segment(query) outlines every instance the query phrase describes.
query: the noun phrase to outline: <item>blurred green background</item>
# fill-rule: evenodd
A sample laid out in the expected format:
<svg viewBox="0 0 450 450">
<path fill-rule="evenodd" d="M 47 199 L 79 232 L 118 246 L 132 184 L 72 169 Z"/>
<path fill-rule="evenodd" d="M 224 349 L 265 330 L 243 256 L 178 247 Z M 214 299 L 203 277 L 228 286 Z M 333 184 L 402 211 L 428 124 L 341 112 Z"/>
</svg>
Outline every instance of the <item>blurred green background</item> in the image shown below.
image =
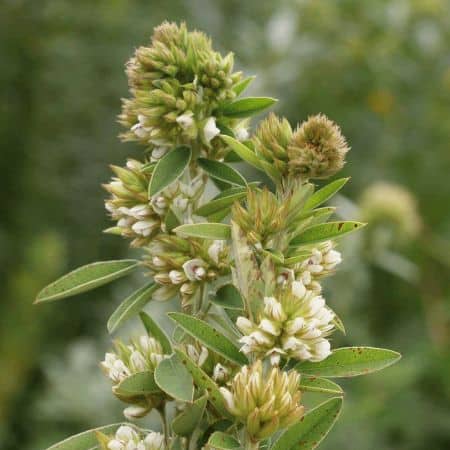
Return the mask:
<svg viewBox="0 0 450 450">
<path fill-rule="evenodd" d="M 117 259 L 128 254 L 125 242 L 100 233 L 107 225 L 100 184 L 109 178 L 108 163 L 122 164 L 126 157 L 141 154 L 139 147 L 118 143 L 116 117 L 128 88 L 122 67 L 136 46 L 147 43 L 153 27 L 165 20 L 183 21 L 210 34 L 220 51 L 235 51 L 237 68 L 259 77 L 250 90 L 253 94 L 279 97 L 277 110 L 294 122 L 321 111 L 340 124 L 352 147 L 344 173 L 353 177 L 338 201 L 344 216 L 370 218 L 371 226 L 341 246 L 346 258 L 341 271 L 325 286 L 328 300 L 347 325 L 347 336 L 335 338 L 335 345 L 374 345 L 396 349 L 405 355 L 401 363 L 377 375 L 345 381 L 346 407 L 340 422 L 322 445 L 321 449 L 372 450 L 450 449 L 450 350 L 450 243 L 450 2 L 445 0 L 269 0 L 167 0 L 163 1 L 111 0 L 0 0 L 0 148 L 1 197 L 0 236 L 0 449 L 38 450 L 85 428 L 121 420 L 121 409 L 96 365 L 110 344 L 105 325 L 107 317 L 135 284 L 133 278 L 64 302 L 37 308 L 31 304 L 39 288 L 69 269 L 99 259 Z M 398 184 L 412 196 L 390 186 L 373 184 L 380 181 Z"/>
</svg>

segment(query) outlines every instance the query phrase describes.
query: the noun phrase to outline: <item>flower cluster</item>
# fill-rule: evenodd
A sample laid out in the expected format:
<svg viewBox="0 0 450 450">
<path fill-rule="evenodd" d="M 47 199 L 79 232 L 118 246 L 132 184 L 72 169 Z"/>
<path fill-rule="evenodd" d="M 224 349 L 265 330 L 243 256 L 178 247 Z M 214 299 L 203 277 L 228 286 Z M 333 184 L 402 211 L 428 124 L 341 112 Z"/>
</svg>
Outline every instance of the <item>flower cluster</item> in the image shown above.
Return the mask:
<svg viewBox="0 0 450 450">
<path fill-rule="evenodd" d="M 124 140 L 136 141 L 147 146 L 151 152 L 152 157 L 160 155 L 175 144 L 195 142 L 202 144 L 206 152 L 219 156 L 226 150 L 219 140 L 213 139 L 220 133 L 214 113 L 220 103 L 234 98 L 236 94 L 233 88 L 241 79 L 241 72 L 233 72 L 233 57 L 231 53 L 224 57 L 213 49 L 210 39 L 202 33 L 197 31 L 189 32 L 184 24 L 179 25 L 166 22 L 155 29 L 149 47 L 139 47 L 126 66 L 130 89 L 131 98 L 123 100 L 123 108 L 119 119 L 121 124 L 127 129 L 122 136 Z M 233 121 L 227 124 L 239 130 L 241 121 Z"/>
<path fill-rule="evenodd" d="M 326 305 L 323 297 L 305 288 L 301 281 L 295 281 L 287 286 L 281 287 L 277 293 L 277 297 L 264 297 L 264 308 L 257 322 L 253 322 L 246 317 L 240 316 L 235 323 L 244 335 L 240 340 L 243 345 L 241 349 L 245 354 L 255 354 L 258 358 L 270 357 L 272 364 L 279 364 L 282 357 L 300 360 L 320 361 L 326 358 L 330 353 L 330 344 L 327 338 L 334 329 L 333 319 L 335 315 Z"/>
<path fill-rule="evenodd" d="M 210 241 L 192 238 L 185 239 L 171 235 L 158 235 L 148 247 L 149 256 L 146 262 L 152 273 L 155 281 L 162 286 L 154 292 L 153 298 L 161 301 L 169 299 L 179 293 L 182 299 L 182 306 L 188 307 L 192 298 L 198 291 L 200 286 L 215 280 L 220 276 L 228 274 L 230 270 L 229 268 L 228 249 L 222 240 Z"/>
<path fill-rule="evenodd" d="M 191 203 L 196 201 L 203 191 L 205 182 L 203 175 L 197 176 L 189 185 L 179 182 L 174 183 L 153 197 L 148 195 L 148 187 L 154 167 L 131 159 L 127 161 L 126 167 L 111 166 L 115 176 L 110 183 L 103 186 L 112 196 L 105 201 L 105 206 L 112 219 L 117 222 L 115 227 L 108 228 L 105 232 L 119 235 L 132 239 L 131 247 L 140 247 L 148 244 L 157 233 L 167 231 L 166 219 L 170 210 L 175 216 L 183 214 Z"/>
<path fill-rule="evenodd" d="M 277 171 L 284 177 L 289 176 L 294 179 L 299 177 L 306 180 L 312 178 L 326 178 L 341 170 L 345 162 L 345 156 L 349 149 L 345 138 L 341 133 L 340 128 L 323 114 L 312 116 L 302 123 L 293 131 L 288 121 L 271 114 L 266 119 L 262 121 L 255 133 L 253 141 L 256 150 L 262 158 L 274 166 Z"/>
<path fill-rule="evenodd" d="M 133 428 L 126 425 L 122 425 L 117 430 L 114 436 L 110 437 L 103 435 L 99 435 L 99 441 L 103 450 L 165 450 L 166 448 L 163 434 L 151 432 L 144 436 L 142 436 Z"/>
<path fill-rule="evenodd" d="M 144 335 L 133 341 L 131 345 L 125 345 L 120 341 L 115 341 L 115 346 L 116 352 L 106 353 L 105 358 L 101 365 L 105 373 L 115 384 L 119 383 L 132 374 L 144 371 L 153 371 L 159 362 L 165 357 L 160 343 L 155 339 L 146 335 Z"/>
<path fill-rule="evenodd" d="M 246 429 L 252 440 L 257 441 L 269 437 L 279 429 L 287 427 L 296 422 L 303 416 L 304 408 L 300 403 L 301 395 L 299 388 L 300 375 L 297 371 L 284 372 L 277 368 L 273 368 L 266 374 L 260 360 L 250 366 L 244 366 L 235 376 L 231 382 L 229 388 L 220 388 L 228 409 L 233 416 L 246 425 Z"/>
<path fill-rule="evenodd" d="M 309 290 L 320 293 L 322 289 L 319 280 L 323 277 L 333 274 L 337 266 L 342 260 L 341 253 L 335 249 L 335 243 L 332 241 L 326 241 L 312 248 L 308 256 L 302 261 L 294 264 L 288 268 L 282 268 L 278 278 L 278 282 L 283 283 L 287 281 L 298 280 Z"/>
</svg>

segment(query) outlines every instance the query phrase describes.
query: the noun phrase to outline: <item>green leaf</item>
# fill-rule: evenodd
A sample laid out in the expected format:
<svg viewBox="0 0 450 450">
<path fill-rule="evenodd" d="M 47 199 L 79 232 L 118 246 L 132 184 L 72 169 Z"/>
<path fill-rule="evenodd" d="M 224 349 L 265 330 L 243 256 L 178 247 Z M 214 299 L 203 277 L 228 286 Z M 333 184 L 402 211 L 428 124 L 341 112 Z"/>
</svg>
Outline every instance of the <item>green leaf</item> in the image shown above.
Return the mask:
<svg viewBox="0 0 450 450">
<path fill-rule="evenodd" d="M 349 178 L 343 178 L 334 181 L 328 184 L 317 191 L 309 198 L 305 204 L 305 209 L 311 209 L 315 208 L 329 199 L 335 194 L 348 182 Z"/>
<path fill-rule="evenodd" d="M 210 436 L 207 444 L 207 448 L 211 448 L 220 450 L 237 449 L 242 448 L 237 440 L 232 436 L 223 432 L 217 431 Z"/>
<path fill-rule="evenodd" d="M 181 224 L 181 223 L 177 216 L 173 211 L 171 208 L 169 208 L 166 215 L 165 220 L 165 224 L 167 232 L 170 232 L 175 228 Z"/>
<path fill-rule="evenodd" d="M 131 375 L 126 378 L 113 388 L 115 393 L 119 395 L 128 397 L 133 396 L 144 395 L 148 395 L 162 392 L 155 382 L 154 376 L 153 372 L 147 371 L 143 372 L 139 372 Z"/>
<path fill-rule="evenodd" d="M 110 317 L 107 323 L 107 328 L 109 333 L 113 333 L 116 329 L 126 321 L 136 315 L 148 302 L 151 298 L 152 294 L 158 286 L 152 281 L 151 281 L 133 293 L 122 302 Z"/>
<path fill-rule="evenodd" d="M 99 432 L 106 434 L 114 434 L 121 425 L 126 425 L 123 423 L 118 423 L 100 427 L 86 431 L 76 435 L 70 437 L 48 448 L 47 450 L 91 450 L 97 447 L 98 443 L 96 433 Z M 135 427 L 131 425 L 133 428 Z"/>
<path fill-rule="evenodd" d="M 234 344 L 230 339 L 220 333 L 213 327 L 207 323 L 197 318 L 181 313 L 173 312 L 167 315 L 176 322 L 188 333 L 192 336 L 197 339 L 207 347 L 233 362 L 241 365 L 249 363 L 247 359 Z"/>
<path fill-rule="evenodd" d="M 340 413 L 342 406 L 342 398 L 332 398 L 308 412 L 301 421 L 285 430 L 272 447 L 271 450 L 311 450 L 316 448 L 332 428 Z"/>
<path fill-rule="evenodd" d="M 250 76 L 242 80 L 233 86 L 233 90 L 236 94 L 236 96 L 238 96 L 253 82 L 256 77 L 257 76 Z"/>
<path fill-rule="evenodd" d="M 308 244 L 315 243 L 343 236 L 359 229 L 365 226 L 365 223 L 350 221 L 343 221 L 341 222 L 330 222 L 311 226 L 295 237 L 290 243 L 291 246 L 295 246 L 303 244 Z"/>
<path fill-rule="evenodd" d="M 219 135 L 222 139 L 227 145 L 231 147 L 234 152 L 245 161 L 254 167 L 260 170 L 263 170 L 261 165 L 261 161 L 255 153 L 248 147 L 239 141 L 229 136 L 225 135 Z"/>
<path fill-rule="evenodd" d="M 208 400 L 214 407 L 221 416 L 227 417 L 231 417 L 225 406 L 225 401 L 217 385 L 202 369 L 197 366 L 195 362 L 191 359 L 183 352 L 175 348 L 175 352 L 192 376 L 197 387 L 208 392 Z"/>
<path fill-rule="evenodd" d="M 246 196 L 246 191 L 242 191 L 228 196 L 222 196 L 219 198 L 214 199 L 207 203 L 203 205 L 195 211 L 195 214 L 200 216 L 207 217 L 225 209 L 230 209 L 231 205 L 237 200 Z"/>
<path fill-rule="evenodd" d="M 201 419 L 203 415 L 207 401 L 207 395 L 204 395 L 193 402 L 192 404 L 188 404 L 182 412 L 173 420 L 172 424 L 172 428 L 174 432 L 178 435 L 182 436 L 186 436 L 190 435 L 197 426 Z"/>
<path fill-rule="evenodd" d="M 251 116 L 257 114 L 270 107 L 277 102 L 277 99 L 272 98 L 268 97 L 246 97 L 248 98 L 239 99 L 221 106 L 220 113 L 225 116 L 233 118 L 242 118 Z"/>
<path fill-rule="evenodd" d="M 165 332 L 163 331 L 149 315 L 142 311 L 139 315 L 142 322 L 146 330 L 148 335 L 153 336 L 160 343 L 163 350 L 164 354 L 172 354 L 172 347 L 169 339 Z"/>
<path fill-rule="evenodd" d="M 220 223 L 209 223 L 208 222 L 204 223 L 185 224 L 178 227 L 173 230 L 175 233 L 180 234 L 184 236 L 194 237 L 206 239 L 221 240 L 225 240 L 230 238 L 231 231 L 229 225 Z"/>
<path fill-rule="evenodd" d="M 244 308 L 243 300 L 239 291 L 234 285 L 230 283 L 222 286 L 217 290 L 215 296 L 210 300 L 214 303 L 224 308 L 229 309 L 243 310 Z"/>
<path fill-rule="evenodd" d="M 258 169 L 266 173 L 274 180 L 278 180 L 280 176 L 277 170 L 270 164 L 257 156 L 254 151 L 244 144 L 233 138 L 229 136 L 224 135 L 220 135 L 227 145 L 229 145 L 236 154 L 249 164 Z"/>
<path fill-rule="evenodd" d="M 34 303 L 39 303 L 48 301 L 52 301 L 68 297 L 85 292 L 108 283 L 126 275 L 139 266 L 139 261 L 135 260 L 128 259 L 122 260 L 105 261 L 93 263 L 83 266 L 63 276 L 40 291 Z"/>
<path fill-rule="evenodd" d="M 197 161 L 200 167 L 211 177 L 218 180 L 237 186 L 246 186 L 247 184 L 246 180 L 240 173 L 230 166 L 224 163 L 217 161 L 207 159 L 203 158 L 199 158 Z"/>
<path fill-rule="evenodd" d="M 334 350 L 324 361 L 317 362 L 304 361 L 299 363 L 294 368 L 303 374 L 325 377 L 351 377 L 368 374 L 382 369 L 391 365 L 398 361 L 402 356 L 398 353 L 391 350 L 368 347 L 345 347 Z"/>
<path fill-rule="evenodd" d="M 186 146 L 180 146 L 170 151 L 159 160 L 155 167 L 150 181 L 148 194 L 151 197 L 157 194 L 167 187 L 181 176 L 190 162 L 192 153 L 190 148 Z"/>
<path fill-rule="evenodd" d="M 176 354 L 174 354 L 159 363 L 155 371 L 155 381 L 160 388 L 169 395 L 177 400 L 187 402 L 192 402 L 194 390 L 193 379 L 190 373 L 183 364 L 180 359 Z"/>
<path fill-rule="evenodd" d="M 316 392 L 321 393 L 342 395 L 344 393 L 342 388 L 337 384 L 325 378 L 316 377 L 312 376 L 302 376 L 299 387 L 301 391 L 308 392 Z"/>
</svg>

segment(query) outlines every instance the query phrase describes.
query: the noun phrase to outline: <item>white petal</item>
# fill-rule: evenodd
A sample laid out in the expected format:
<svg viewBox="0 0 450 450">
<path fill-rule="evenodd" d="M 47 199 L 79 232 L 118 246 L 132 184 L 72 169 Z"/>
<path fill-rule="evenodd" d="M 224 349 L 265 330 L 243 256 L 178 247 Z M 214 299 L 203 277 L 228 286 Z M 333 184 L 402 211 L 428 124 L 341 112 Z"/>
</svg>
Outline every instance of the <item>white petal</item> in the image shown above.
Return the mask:
<svg viewBox="0 0 450 450">
<path fill-rule="evenodd" d="M 204 128 L 204 136 L 207 143 L 209 144 L 212 139 L 219 134 L 220 134 L 220 129 L 216 127 L 216 122 L 214 117 L 210 117 L 206 122 Z"/>
</svg>

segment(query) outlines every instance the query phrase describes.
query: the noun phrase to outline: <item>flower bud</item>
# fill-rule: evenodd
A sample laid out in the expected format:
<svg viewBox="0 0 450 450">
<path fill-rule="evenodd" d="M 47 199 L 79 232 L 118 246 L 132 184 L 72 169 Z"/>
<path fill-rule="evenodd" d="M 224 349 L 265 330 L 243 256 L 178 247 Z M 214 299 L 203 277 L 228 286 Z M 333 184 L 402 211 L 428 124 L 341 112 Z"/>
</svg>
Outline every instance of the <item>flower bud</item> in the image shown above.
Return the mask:
<svg viewBox="0 0 450 450">
<path fill-rule="evenodd" d="M 326 178 L 331 176 L 343 168 L 345 161 L 345 155 L 350 149 L 347 144 L 345 137 L 341 133 L 340 128 L 323 114 L 310 117 L 298 127 L 294 133 L 287 149 L 289 173 L 294 176 L 299 176 L 305 179 L 314 178 Z"/>
<path fill-rule="evenodd" d="M 244 366 L 232 380 L 229 389 L 222 387 L 220 390 L 224 398 L 226 406 L 230 413 L 246 426 L 246 431 L 254 442 L 267 438 L 273 434 L 280 428 L 285 428 L 298 421 L 303 416 L 304 408 L 300 403 L 301 393 L 298 387 L 300 379 L 299 373 L 294 370 L 285 372 L 275 367 L 265 374 L 260 359 L 251 366 Z"/>
</svg>

